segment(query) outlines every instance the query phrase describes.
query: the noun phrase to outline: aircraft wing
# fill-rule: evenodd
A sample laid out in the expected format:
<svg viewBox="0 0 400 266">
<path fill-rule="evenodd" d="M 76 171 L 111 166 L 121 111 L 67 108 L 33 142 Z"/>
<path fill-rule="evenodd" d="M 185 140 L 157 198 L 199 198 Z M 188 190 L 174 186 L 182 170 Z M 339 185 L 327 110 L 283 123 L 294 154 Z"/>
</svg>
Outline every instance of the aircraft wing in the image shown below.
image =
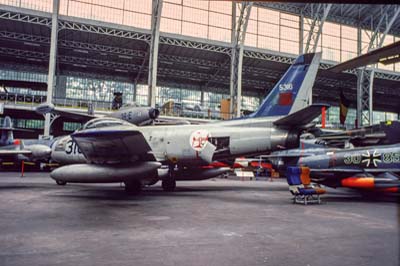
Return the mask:
<svg viewBox="0 0 400 266">
<path fill-rule="evenodd" d="M 334 66 L 328 69 L 334 72 L 338 73 L 348 69 L 352 69 L 368 65 L 377 63 L 381 63 L 386 65 L 396 63 L 400 61 L 400 40 L 394 43 L 372 51 L 360 56 Z"/>
<path fill-rule="evenodd" d="M 284 127 L 289 127 L 304 126 L 310 123 L 321 114 L 321 108 L 324 107 L 329 107 L 329 105 L 323 104 L 314 104 L 295 112 L 277 120 L 274 123 L 274 125 Z"/>
<path fill-rule="evenodd" d="M 1 150 L 0 148 L 0 156 L 4 156 L 17 155 L 31 155 L 32 153 L 31 151 L 27 150 Z"/>
<path fill-rule="evenodd" d="M 52 113 L 60 116 L 69 118 L 83 123 L 88 121 L 94 118 L 96 118 L 96 116 L 90 115 L 83 112 L 81 112 L 70 110 L 66 111 L 54 106 L 53 104 L 49 104 L 45 103 L 40 105 L 35 109 L 36 113 L 41 114 Z"/>
<path fill-rule="evenodd" d="M 115 126 L 106 128 L 83 130 L 70 135 L 77 144 L 81 151 L 90 162 L 99 164 L 108 163 L 129 163 L 140 160 L 143 161 L 155 161 L 155 156 L 151 153 L 151 149 L 143 135 L 138 128 L 127 126 Z"/>
</svg>

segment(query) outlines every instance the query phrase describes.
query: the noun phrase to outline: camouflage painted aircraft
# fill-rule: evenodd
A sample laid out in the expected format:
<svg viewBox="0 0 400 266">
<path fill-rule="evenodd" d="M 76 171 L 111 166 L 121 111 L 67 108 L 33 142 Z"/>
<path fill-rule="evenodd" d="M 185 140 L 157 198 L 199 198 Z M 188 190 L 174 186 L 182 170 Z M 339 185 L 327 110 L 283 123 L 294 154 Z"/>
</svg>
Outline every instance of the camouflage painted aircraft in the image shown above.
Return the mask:
<svg viewBox="0 0 400 266">
<path fill-rule="evenodd" d="M 311 105 L 307 104 L 318 69 L 321 53 L 300 55 L 266 98 L 255 113 L 243 118 L 200 125 L 160 126 L 139 127 L 117 119 L 111 119 L 107 122 L 99 121 L 90 121 L 80 130 L 71 135 L 80 150 L 88 163 L 63 166 L 53 171 L 50 176 L 60 184 L 71 182 L 93 183 L 110 182 L 124 182 L 127 192 L 139 192 L 142 186 L 156 183 L 160 179 L 164 190 L 171 191 L 176 187 L 176 180 L 199 180 L 214 177 L 226 170 L 207 167 L 214 162 L 232 159 L 237 157 L 263 154 L 283 147 L 290 148 L 297 147 L 299 143 L 299 136 L 302 131 L 315 125 L 311 123 L 320 113 L 322 105 Z"/>
<path fill-rule="evenodd" d="M 285 173 L 286 166 L 306 166 L 310 168 L 311 172 L 311 178 L 315 182 L 332 187 L 344 187 L 373 192 L 400 192 L 400 144 L 396 144 L 353 148 L 344 149 L 328 147 L 320 143 L 317 143 L 318 140 L 305 140 L 301 142 L 300 148 L 274 152 L 269 155 L 263 157 L 271 161 L 275 168 L 279 169 L 279 173 Z"/>
</svg>

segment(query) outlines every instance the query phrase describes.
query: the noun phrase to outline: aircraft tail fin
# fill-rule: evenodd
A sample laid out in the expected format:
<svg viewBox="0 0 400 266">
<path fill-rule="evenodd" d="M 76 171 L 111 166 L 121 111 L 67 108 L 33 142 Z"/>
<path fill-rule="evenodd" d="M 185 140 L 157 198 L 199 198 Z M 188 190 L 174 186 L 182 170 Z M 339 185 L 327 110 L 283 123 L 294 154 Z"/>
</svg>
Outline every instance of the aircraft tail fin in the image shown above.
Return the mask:
<svg viewBox="0 0 400 266">
<path fill-rule="evenodd" d="M 10 117 L 8 116 L 4 117 L 4 118 L 2 127 L 0 127 L 1 133 L 0 145 L 8 145 L 8 144 L 13 142 L 14 141 L 13 132 L 12 121 Z"/>
<path fill-rule="evenodd" d="M 257 111 L 251 114 L 250 117 L 283 116 L 288 115 L 298 111 L 306 107 L 308 103 L 315 80 L 321 58 L 321 53 L 312 53 L 308 54 L 304 54 L 299 56 L 282 77 L 262 103 Z"/>
</svg>

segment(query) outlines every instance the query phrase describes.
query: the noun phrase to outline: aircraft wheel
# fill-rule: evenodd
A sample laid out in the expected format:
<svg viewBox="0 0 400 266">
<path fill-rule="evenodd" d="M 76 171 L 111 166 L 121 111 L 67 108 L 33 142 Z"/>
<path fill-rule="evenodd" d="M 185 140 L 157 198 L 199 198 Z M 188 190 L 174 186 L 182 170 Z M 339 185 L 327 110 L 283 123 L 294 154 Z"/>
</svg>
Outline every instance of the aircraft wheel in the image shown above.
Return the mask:
<svg viewBox="0 0 400 266">
<path fill-rule="evenodd" d="M 130 182 L 124 182 L 125 186 L 125 190 L 128 194 L 132 195 L 136 195 L 140 193 L 142 189 L 142 185 L 140 181 L 132 181 Z"/>
<path fill-rule="evenodd" d="M 169 192 L 174 191 L 176 187 L 176 183 L 175 179 L 174 179 L 168 178 L 170 179 L 166 179 L 162 180 L 162 187 L 164 191 L 168 191 Z"/>
<path fill-rule="evenodd" d="M 62 186 L 64 186 L 68 183 L 66 181 L 58 180 L 56 180 L 56 184 Z"/>
</svg>

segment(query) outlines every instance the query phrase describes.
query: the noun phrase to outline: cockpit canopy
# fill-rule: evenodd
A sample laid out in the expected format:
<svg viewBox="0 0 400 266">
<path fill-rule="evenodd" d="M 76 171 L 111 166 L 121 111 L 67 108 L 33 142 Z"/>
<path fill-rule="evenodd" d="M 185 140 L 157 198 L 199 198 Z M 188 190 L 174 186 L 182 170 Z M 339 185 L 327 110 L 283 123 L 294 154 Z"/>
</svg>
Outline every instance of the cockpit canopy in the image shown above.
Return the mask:
<svg viewBox="0 0 400 266">
<path fill-rule="evenodd" d="M 92 129 L 97 128 L 101 128 L 115 126 L 131 125 L 132 127 L 132 124 L 120 119 L 109 117 L 105 117 L 101 118 L 96 118 L 91 120 L 84 124 L 81 130 Z"/>
</svg>

